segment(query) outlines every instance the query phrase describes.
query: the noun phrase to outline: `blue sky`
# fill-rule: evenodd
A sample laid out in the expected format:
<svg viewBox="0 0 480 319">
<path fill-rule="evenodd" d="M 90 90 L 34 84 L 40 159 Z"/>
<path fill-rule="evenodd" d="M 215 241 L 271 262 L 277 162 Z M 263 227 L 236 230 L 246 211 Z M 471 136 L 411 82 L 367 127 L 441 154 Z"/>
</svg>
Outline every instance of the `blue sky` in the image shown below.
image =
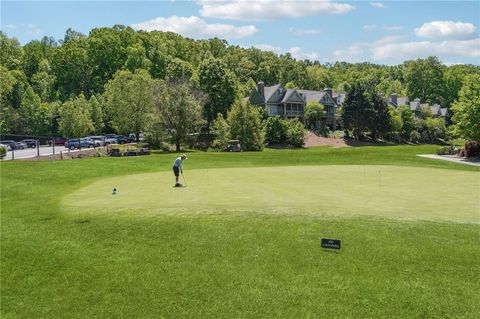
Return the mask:
<svg viewBox="0 0 480 319">
<path fill-rule="evenodd" d="M 437 55 L 445 64 L 467 63 L 480 64 L 480 38 L 479 33 L 480 1 L 333 1 L 305 0 L 298 1 L 244 0 L 197 0 L 193 1 L 35 1 L 1 1 L 1 30 L 16 38 L 23 44 L 46 35 L 60 40 L 69 27 L 86 34 L 94 27 L 110 27 L 116 24 L 130 25 L 136 29 L 173 31 L 192 38 L 201 39 L 212 37 L 226 38 L 229 43 L 247 47 L 253 46 L 279 53 L 289 52 L 297 59 L 316 59 L 323 63 L 336 61 L 361 62 L 365 61 L 386 64 L 397 64 L 409 59 Z"/>
</svg>

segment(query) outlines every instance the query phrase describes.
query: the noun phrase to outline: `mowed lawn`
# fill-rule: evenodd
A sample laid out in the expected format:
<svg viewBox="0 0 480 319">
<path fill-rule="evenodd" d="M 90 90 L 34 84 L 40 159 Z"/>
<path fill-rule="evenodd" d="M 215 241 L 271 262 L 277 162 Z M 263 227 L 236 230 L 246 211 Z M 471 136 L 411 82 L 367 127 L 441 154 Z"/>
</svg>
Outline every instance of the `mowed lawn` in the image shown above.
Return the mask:
<svg viewBox="0 0 480 319">
<path fill-rule="evenodd" d="M 185 165 L 186 188 L 174 189 L 170 170 L 175 154 L 166 154 L 137 158 L 101 158 L 51 162 L 14 162 L 1 164 L 1 318 L 382 318 L 476 318 L 480 310 L 479 262 L 480 169 L 475 167 L 415 157 L 422 153 L 433 153 L 437 146 L 383 146 L 343 149 L 319 148 L 304 150 L 284 150 L 237 154 L 191 153 Z M 326 252 L 319 247 L 322 236 L 343 239 L 341 252 Z M 120 189 L 118 195 L 110 195 L 113 187 Z"/>
</svg>

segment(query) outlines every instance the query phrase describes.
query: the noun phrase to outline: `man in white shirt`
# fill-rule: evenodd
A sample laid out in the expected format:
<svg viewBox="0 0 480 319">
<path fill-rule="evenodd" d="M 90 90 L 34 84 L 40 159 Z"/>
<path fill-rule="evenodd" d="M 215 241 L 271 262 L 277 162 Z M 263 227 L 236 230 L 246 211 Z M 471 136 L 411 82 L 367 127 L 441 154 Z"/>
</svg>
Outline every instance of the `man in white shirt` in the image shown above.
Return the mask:
<svg viewBox="0 0 480 319">
<path fill-rule="evenodd" d="M 184 154 L 177 158 L 176 158 L 173 165 L 173 169 L 175 177 L 175 187 L 179 187 L 183 186 L 179 183 L 179 175 L 180 173 L 184 174 L 183 173 L 182 165 L 183 161 L 187 159 L 187 156 Z"/>
</svg>

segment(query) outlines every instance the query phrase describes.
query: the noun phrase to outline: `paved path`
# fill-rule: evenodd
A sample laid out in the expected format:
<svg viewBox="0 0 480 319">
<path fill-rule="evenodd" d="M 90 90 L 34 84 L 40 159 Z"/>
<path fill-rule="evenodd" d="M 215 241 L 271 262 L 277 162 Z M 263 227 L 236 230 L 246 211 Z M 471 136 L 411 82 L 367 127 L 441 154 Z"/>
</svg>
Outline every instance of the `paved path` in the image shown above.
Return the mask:
<svg viewBox="0 0 480 319">
<path fill-rule="evenodd" d="M 455 155 L 443 155 L 425 154 L 417 155 L 417 156 L 427 158 L 444 160 L 463 164 L 478 166 L 480 166 L 480 160 L 479 158 L 473 159 L 468 159 L 459 157 Z"/>
</svg>

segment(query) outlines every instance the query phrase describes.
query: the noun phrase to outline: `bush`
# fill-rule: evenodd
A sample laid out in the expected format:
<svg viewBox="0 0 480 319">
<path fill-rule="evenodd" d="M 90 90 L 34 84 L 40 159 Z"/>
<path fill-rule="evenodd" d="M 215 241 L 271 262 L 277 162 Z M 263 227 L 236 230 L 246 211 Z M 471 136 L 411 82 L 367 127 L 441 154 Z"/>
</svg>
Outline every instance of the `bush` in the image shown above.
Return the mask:
<svg viewBox="0 0 480 319">
<path fill-rule="evenodd" d="M 227 116 L 230 127 L 230 135 L 232 139 L 238 139 L 243 149 L 247 151 L 258 151 L 263 150 L 265 141 L 265 131 L 260 118 L 260 111 L 249 103 L 243 100 L 236 100 L 233 105 Z"/>
<path fill-rule="evenodd" d="M 466 156 L 464 157 L 469 157 L 480 156 L 480 142 L 476 141 L 467 141 L 463 150 L 462 151 L 462 155 Z"/>
<path fill-rule="evenodd" d="M 276 117 L 271 117 L 267 119 L 266 124 L 266 137 L 267 143 L 272 144 L 276 144 L 285 143 L 287 139 L 287 132 L 289 127 L 287 122 L 277 115 Z"/>
<path fill-rule="evenodd" d="M 419 143 L 421 139 L 421 134 L 417 131 L 412 131 L 409 138 L 411 142 L 415 143 Z"/>
<path fill-rule="evenodd" d="M 213 142 L 211 146 L 213 150 L 224 150 L 228 147 L 230 138 L 230 127 L 228 123 L 224 118 L 220 112 L 212 123 L 211 132 L 213 134 L 214 138 Z"/>
<path fill-rule="evenodd" d="M 324 117 L 325 113 L 325 107 L 321 103 L 315 102 L 309 102 L 306 104 L 305 111 L 305 117 L 307 122 L 310 129 L 317 129 L 317 123 Z"/>
<path fill-rule="evenodd" d="M 4 146 L 0 146 L 0 158 L 2 158 L 3 159 L 6 155 L 7 151 L 5 147 Z"/>
<path fill-rule="evenodd" d="M 295 147 L 303 147 L 304 143 L 305 129 L 302 123 L 297 119 L 293 119 L 288 121 L 287 139 L 287 143 Z"/>
<path fill-rule="evenodd" d="M 443 147 L 437 150 L 436 154 L 439 155 L 453 155 L 458 154 L 460 150 L 452 144 L 449 146 Z"/>
</svg>

